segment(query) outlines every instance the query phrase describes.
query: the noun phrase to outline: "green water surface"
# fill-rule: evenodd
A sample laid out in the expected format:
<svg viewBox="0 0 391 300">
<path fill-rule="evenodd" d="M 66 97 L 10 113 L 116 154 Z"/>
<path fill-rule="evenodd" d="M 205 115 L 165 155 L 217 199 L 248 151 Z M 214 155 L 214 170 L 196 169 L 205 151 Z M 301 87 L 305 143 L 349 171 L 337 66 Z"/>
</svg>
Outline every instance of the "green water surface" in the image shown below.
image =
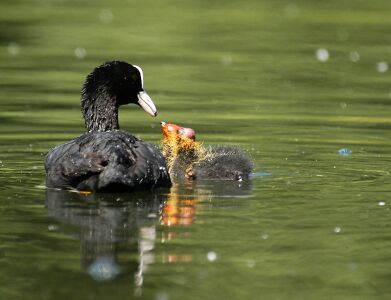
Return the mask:
<svg viewBox="0 0 391 300">
<path fill-rule="evenodd" d="M 357 0 L 311 1 L 307 0 L 219 1 L 147 1 L 1 0 L 0 9 L 0 300 L 84 299 L 268 299 L 298 300 L 328 299 L 391 299 L 391 178 L 391 69 L 391 2 L 386 0 L 363 1 Z M 235 144 L 247 151 L 254 161 L 255 169 L 251 180 L 246 182 L 202 182 L 183 184 L 153 193 L 86 195 L 44 189 L 43 156 L 54 146 L 80 135 L 84 129 L 79 106 L 79 91 L 86 75 L 98 64 L 111 59 L 121 59 L 141 66 L 144 70 L 145 88 L 158 106 L 159 116 L 153 119 L 136 106 L 122 107 L 120 111 L 121 128 L 157 145 L 161 137 L 159 121 L 175 122 L 195 129 L 199 140 L 207 144 Z M 342 156 L 339 149 L 349 149 Z"/>
</svg>

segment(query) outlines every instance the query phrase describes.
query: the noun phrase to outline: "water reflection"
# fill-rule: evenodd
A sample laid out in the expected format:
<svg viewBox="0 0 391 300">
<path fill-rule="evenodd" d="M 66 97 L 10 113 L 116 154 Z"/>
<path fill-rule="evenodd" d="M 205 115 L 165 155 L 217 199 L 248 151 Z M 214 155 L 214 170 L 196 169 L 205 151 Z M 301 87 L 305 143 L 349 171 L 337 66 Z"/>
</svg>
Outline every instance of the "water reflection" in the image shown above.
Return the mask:
<svg viewBox="0 0 391 300">
<path fill-rule="evenodd" d="M 190 231 L 178 230 L 178 227 L 190 226 L 196 222 L 198 213 L 207 205 L 220 205 L 212 200 L 216 198 L 230 197 L 229 206 L 243 206 L 243 200 L 238 198 L 251 195 L 251 181 L 246 182 L 205 182 L 176 185 L 169 190 L 163 190 L 153 193 L 111 194 L 90 194 L 86 195 L 65 191 L 47 189 L 46 194 L 46 205 L 49 216 L 64 224 L 72 225 L 70 230 L 65 226 L 59 228 L 74 237 L 76 231 L 80 240 L 80 248 L 81 268 L 97 281 L 105 281 L 112 280 L 119 275 L 131 272 L 134 276 L 135 294 L 141 295 L 145 272 L 155 260 L 154 250 L 157 242 L 165 243 L 175 238 L 190 237 Z M 180 254 L 166 253 L 162 258 L 162 263 L 188 262 L 192 261 L 191 253 Z M 131 262 L 119 258 L 122 256 L 128 257 L 130 256 L 138 257 Z M 133 243 L 137 247 L 128 247 Z"/>
</svg>

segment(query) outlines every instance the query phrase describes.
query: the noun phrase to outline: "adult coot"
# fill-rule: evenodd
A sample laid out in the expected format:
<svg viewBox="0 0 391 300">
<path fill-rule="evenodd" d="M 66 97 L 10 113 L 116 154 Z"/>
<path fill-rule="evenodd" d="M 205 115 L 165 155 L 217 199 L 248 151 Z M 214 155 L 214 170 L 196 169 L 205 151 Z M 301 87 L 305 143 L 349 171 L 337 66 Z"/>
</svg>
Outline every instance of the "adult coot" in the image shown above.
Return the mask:
<svg viewBox="0 0 391 300">
<path fill-rule="evenodd" d="M 253 168 L 253 164 L 246 154 L 239 147 L 226 145 L 220 146 L 206 147 L 195 140 L 195 132 L 192 128 L 187 128 L 171 123 L 162 122 L 163 139 L 161 143 L 163 149 L 163 153 L 166 158 L 171 177 L 175 180 L 181 180 L 182 178 L 193 179 L 237 180 L 241 181 L 248 178 Z"/>
<path fill-rule="evenodd" d="M 130 191 L 142 189 L 149 189 L 171 185 L 170 177 L 167 170 L 165 159 L 156 146 L 141 140 L 126 132 L 119 130 L 118 115 L 118 109 L 120 105 L 131 103 L 137 104 L 152 116 L 156 116 L 157 112 L 153 102 L 144 89 L 143 73 L 140 67 L 121 61 L 110 61 L 94 69 L 87 77 L 81 92 L 81 106 L 87 132 L 70 142 L 57 146 L 48 153 L 45 160 L 46 178 L 46 186 L 51 188 L 72 189 L 94 191 Z"/>
</svg>

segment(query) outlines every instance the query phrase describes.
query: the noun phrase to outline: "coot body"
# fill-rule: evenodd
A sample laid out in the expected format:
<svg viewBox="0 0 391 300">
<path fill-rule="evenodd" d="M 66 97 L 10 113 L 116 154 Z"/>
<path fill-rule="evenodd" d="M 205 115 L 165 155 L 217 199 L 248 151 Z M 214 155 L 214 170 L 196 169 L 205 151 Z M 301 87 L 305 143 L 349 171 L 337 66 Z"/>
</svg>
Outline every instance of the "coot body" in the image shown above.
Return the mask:
<svg viewBox="0 0 391 300">
<path fill-rule="evenodd" d="M 79 190 L 98 191 L 111 191 L 120 192 L 153 188 L 161 186 L 170 186 L 170 179 L 166 167 L 165 159 L 155 145 L 138 139 L 125 131 L 119 131 L 96 132 L 88 132 L 73 140 L 65 144 L 60 145 L 53 149 L 46 157 L 45 166 L 47 173 L 46 185 L 49 187 L 62 188 L 74 188 Z"/>
<path fill-rule="evenodd" d="M 131 65 L 121 61 L 110 61 L 96 68 L 88 75 L 82 90 L 82 111 L 87 132 L 75 139 L 54 148 L 47 155 L 45 160 L 46 178 L 46 186 L 52 188 L 85 190 L 90 191 L 121 192 L 171 186 L 170 177 L 166 167 L 165 159 L 157 147 L 147 142 L 141 140 L 126 132 L 119 130 L 118 115 L 118 106 L 134 102 L 140 106 L 153 117 L 157 112 L 153 102 L 144 89 L 143 82 L 143 73 L 140 67 Z"/>
</svg>

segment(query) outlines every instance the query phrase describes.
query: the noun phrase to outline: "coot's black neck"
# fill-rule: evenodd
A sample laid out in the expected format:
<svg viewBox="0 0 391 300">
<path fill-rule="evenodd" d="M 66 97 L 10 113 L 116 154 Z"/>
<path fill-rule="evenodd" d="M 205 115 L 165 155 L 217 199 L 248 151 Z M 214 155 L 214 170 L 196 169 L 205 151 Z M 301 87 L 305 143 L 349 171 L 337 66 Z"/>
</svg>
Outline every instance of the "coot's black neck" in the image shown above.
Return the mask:
<svg viewBox="0 0 391 300">
<path fill-rule="evenodd" d="M 116 97 L 106 90 L 102 89 L 92 93 L 86 93 L 82 94 L 82 110 L 83 116 L 85 120 L 85 126 L 87 131 L 108 131 L 112 130 L 119 129 L 118 114 L 118 109 L 117 104 Z"/>
</svg>

